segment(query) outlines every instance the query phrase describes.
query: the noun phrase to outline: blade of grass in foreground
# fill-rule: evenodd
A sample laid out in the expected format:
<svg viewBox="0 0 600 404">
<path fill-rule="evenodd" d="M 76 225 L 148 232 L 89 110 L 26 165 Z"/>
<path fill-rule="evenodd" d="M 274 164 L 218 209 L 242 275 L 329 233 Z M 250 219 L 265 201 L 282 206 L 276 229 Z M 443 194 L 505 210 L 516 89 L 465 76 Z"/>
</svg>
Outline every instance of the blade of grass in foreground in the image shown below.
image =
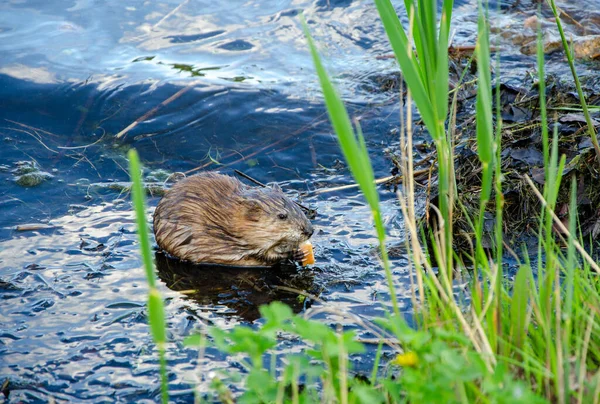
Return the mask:
<svg viewBox="0 0 600 404">
<path fill-rule="evenodd" d="M 319 77 L 331 123 L 335 131 L 343 153 L 353 175 L 365 197 L 371 209 L 374 219 L 383 263 L 394 313 L 400 318 L 400 314 L 385 243 L 385 230 L 379 206 L 379 197 L 374 182 L 374 175 L 363 136 L 357 124 L 357 135 L 355 135 L 348 113 L 342 101 L 321 62 L 318 52 L 310 34 L 306 23 L 303 18 L 303 26 L 313 59 L 316 70 Z"/>
<path fill-rule="evenodd" d="M 479 4 L 478 27 L 478 38 L 475 52 L 477 59 L 478 78 L 476 108 L 476 120 L 477 152 L 482 166 L 480 202 L 480 211 L 476 226 L 477 252 L 480 256 L 481 262 L 485 264 L 485 254 L 482 245 L 484 214 L 491 195 L 494 166 L 494 143 L 495 145 L 492 111 L 491 77 L 490 68 L 490 56 L 487 20 L 484 15 L 484 9 L 480 0 Z"/>
<path fill-rule="evenodd" d="M 164 315 L 164 310 L 162 297 L 156 287 L 154 265 L 149 241 L 145 210 L 145 196 L 141 178 L 141 171 L 138 154 L 133 148 L 128 152 L 129 164 L 129 169 L 132 182 L 131 194 L 136 216 L 137 232 L 147 280 L 149 286 L 148 305 L 149 321 L 154 342 L 156 343 L 159 354 L 161 385 L 161 398 L 163 403 L 168 403 L 168 389 L 166 365 L 165 351 L 166 337 L 166 327 Z"/>
</svg>

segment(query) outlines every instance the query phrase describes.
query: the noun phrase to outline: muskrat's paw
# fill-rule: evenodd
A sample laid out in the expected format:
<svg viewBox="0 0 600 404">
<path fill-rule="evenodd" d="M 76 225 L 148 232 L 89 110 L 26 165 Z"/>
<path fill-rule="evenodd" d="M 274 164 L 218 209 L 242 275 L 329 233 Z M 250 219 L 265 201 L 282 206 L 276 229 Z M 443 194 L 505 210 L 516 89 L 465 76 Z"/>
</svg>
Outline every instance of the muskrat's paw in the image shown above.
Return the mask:
<svg viewBox="0 0 600 404">
<path fill-rule="evenodd" d="M 293 256 L 294 261 L 299 262 L 303 266 L 311 265 L 315 263 L 312 245 L 309 240 L 300 245 L 298 249 L 294 251 Z"/>
<path fill-rule="evenodd" d="M 296 262 L 302 262 L 305 258 L 306 255 L 304 251 L 299 248 L 295 250 L 292 255 L 292 260 Z"/>
</svg>

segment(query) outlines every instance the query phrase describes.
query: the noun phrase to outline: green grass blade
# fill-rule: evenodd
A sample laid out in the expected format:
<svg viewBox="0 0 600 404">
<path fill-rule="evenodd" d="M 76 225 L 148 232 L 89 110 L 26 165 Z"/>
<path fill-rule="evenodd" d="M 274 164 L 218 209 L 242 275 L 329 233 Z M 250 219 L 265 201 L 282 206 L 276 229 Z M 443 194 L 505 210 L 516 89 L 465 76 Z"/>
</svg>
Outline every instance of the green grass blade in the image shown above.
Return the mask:
<svg viewBox="0 0 600 404">
<path fill-rule="evenodd" d="M 450 33 L 450 29 L 452 16 L 454 1 L 452 0 L 444 0 L 442 7 L 442 15 L 446 15 L 446 19 L 441 21 L 444 25 L 445 23 L 445 30 Z"/>
<path fill-rule="evenodd" d="M 357 124 L 357 134 L 355 136 L 348 113 L 339 95 L 333 85 L 322 63 L 305 21 L 303 19 L 303 26 L 315 67 L 319 78 L 328 112 L 332 125 L 335 131 L 343 153 L 353 175 L 365 197 L 371 209 L 377 233 L 385 273 L 394 313 L 399 319 L 400 313 L 385 243 L 385 230 L 379 207 L 379 196 L 374 181 L 374 176 L 366 145 L 359 125 Z"/>
<path fill-rule="evenodd" d="M 152 335 L 155 342 L 164 344 L 166 341 L 166 326 L 164 316 L 164 310 L 163 301 L 157 289 L 153 288 L 149 291 L 148 301 L 148 309 Z"/>
<path fill-rule="evenodd" d="M 364 141 L 357 142 L 349 116 L 343 103 L 327 74 L 320 59 L 314 43 L 305 23 L 304 28 L 316 69 L 322 88 L 325 101 L 330 119 L 347 162 L 352 173 L 371 208 L 378 205 L 379 200 L 377 192 L 373 185 L 374 176 L 368 155 L 364 154 Z"/>
<path fill-rule="evenodd" d="M 549 162 L 549 138 L 546 100 L 545 71 L 543 41 L 541 23 L 541 4 L 538 10 L 537 41 L 537 56 L 538 78 L 539 97 L 542 138 L 542 149 L 544 161 L 544 168 L 545 174 L 544 178 L 548 178 Z"/>
<path fill-rule="evenodd" d="M 484 216 L 487 204 L 490 198 L 493 184 L 494 162 L 495 153 L 494 148 L 495 143 L 492 113 L 492 105 L 490 59 L 489 40 L 487 22 L 484 13 L 483 6 L 480 0 L 479 4 L 478 27 L 478 37 L 475 52 L 477 59 L 478 80 L 476 106 L 476 127 L 477 151 L 482 166 L 479 216 L 476 225 L 477 254 L 480 259 L 480 264 L 487 268 L 487 262 L 482 246 Z"/>
<path fill-rule="evenodd" d="M 141 179 L 141 169 L 137 152 L 133 149 L 128 152 L 130 177 L 132 182 L 132 186 L 131 190 L 133 203 L 136 216 L 136 222 L 141 253 L 148 283 L 150 287 L 155 287 L 155 276 L 149 237 L 145 207 L 145 195 Z"/>
<path fill-rule="evenodd" d="M 422 80 L 419 67 L 406 34 L 390 1 L 388 0 L 374 0 L 389 40 L 406 82 L 411 92 L 414 101 L 420 113 L 422 119 L 429 131 L 431 136 L 435 139 L 440 136 L 432 104 Z"/>
<path fill-rule="evenodd" d="M 575 66 L 572 54 L 569 47 L 555 3 L 555 0 L 548 0 L 550 6 L 554 15 L 557 26 L 569 65 L 576 87 L 585 119 L 588 127 L 588 132 L 595 150 L 599 166 L 600 164 L 600 146 L 592 119 L 588 109 L 587 103 L 582 88 Z"/>
<path fill-rule="evenodd" d="M 436 40 L 437 36 L 436 23 L 436 8 L 435 1 L 432 7 L 431 0 L 419 0 L 416 16 L 414 23 L 415 29 L 413 33 L 415 37 L 419 36 L 421 39 L 421 48 L 417 47 L 418 63 L 421 69 L 424 85 L 431 100 L 435 89 L 435 83 L 437 56 L 437 47 Z"/>
<path fill-rule="evenodd" d="M 447 95 L 449 91 L 448 56 L 449 26 L 449 18 L 451 18 L 451 13 L 448 15 L 445 7 L 442 12 L 440 24 L 439 40 L 436 58 L 436 69 L 435 86 L 434 93 L 437 95 L 434 97 L 435 103 L 436 115 L 438 119 L 438 125 L 443 126 L 448 113 L 448 99 Z"/>
<path fill-rule="evenodd" d="M 563 311 L 565 318 L 570 320 L 573 310 L 573 295 L 575 272 L 577 268 L 577 262 L 575 252 L 575 239 L 577 232 L 577 183 L 576 178 L 574 175 L 571 182 L 571 193 L 569 213 L 569 233 L 567 252 L 567 272 L 565 282 L 565 290 L 566 288 L 564 311 Z"/>
<path fill-rule="evenodd" d="M 491 165 L 494 158 L 494 149 L 492 107 L 491 84 L 490 61 L 489 41 L 487 24 L 481 4 L 479 5 L 478 30 L 478 37 L 476 49 L 478 76 L 477 99 L 476 107 L 477 117 L 477 136 L 478 154 L 481 161 L 484 165 Z M 486 188 L 482 189 L 482 193 L 488 201 L 491 188 L 491 184 L 486 184 Z"/>
<path fill-rule="evenodd" d="M 527 318 L 529 294 L 529 280 L 531 276 L 531 268 L 524 264 L 519 270 L 514 281 L 513 294 L 511 300 L 510 309 L 511 313 L 510 320 L 510 329 L 511 342 L 517 350 L 521 350 L 527 334 L 526 323 L 527 325 Z"/>
<path fill-rule="evenodd" d="M 155 273 L 151 250 L 145 211 L 145 195 L 141 179 L 141 168 L 137 152 L 132 148 L 128 153 L 130 175 L 132 182 L 131 194 L 136 217 L 137 230 L 140 247 L 147 280 L 149 287 L 148 304 L 149 322 L 153 339 L 157 346 L 159 357 L 161 384 L 161 399 L 164 404 L 168 403 L 169 396 L 168 391 L 168 386 L 167 367 L 165 354 L 166 334 L 166 328 L 163 301 L 156 287 Z"/>
<path fill-rule="evenodd" d="M 166 334 L 166 326 L 164 312 L 164 306 L 162 298 L 160 294 L 156 288 L 151 288 L 148 298 L 148 309 L 149 319 L 152 335 L 157 347 L 159 355 L 159 361 L 161 380 L 161 398 L 163 403 L 167 403 L 169 398 L 168 391 L 167 367 L 165 354 Z"/>
</svg>

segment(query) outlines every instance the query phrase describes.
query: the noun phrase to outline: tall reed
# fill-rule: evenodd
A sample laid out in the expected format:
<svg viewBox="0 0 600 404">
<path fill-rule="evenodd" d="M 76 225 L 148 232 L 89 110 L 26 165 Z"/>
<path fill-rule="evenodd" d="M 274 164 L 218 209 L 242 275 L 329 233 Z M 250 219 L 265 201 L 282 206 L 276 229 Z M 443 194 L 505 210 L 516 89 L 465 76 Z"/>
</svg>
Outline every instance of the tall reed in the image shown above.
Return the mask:
<svg viewBox="0 0 600 404">
<path fill-rule="evenodd" d="M 168 403 L 168 387 L 167 368 L 165 352 L 166 344 L 167 340 L 166 335 L 166 325 L 162 298 L 156 286 L 156 278 L 148 231 L 147 220 L 145 210 L 145 192 L 142 185 L 141 174 L 141 168 L 137 152 L 133 149 L 128 151 L 129 167 L 129 171 L 132 183 L 131 192 L 136 219 L 138 239 L 149 289 L 147 306 L 148 308 L 148 317 L 152 335 L 158 351 L 159 355 L 161 386 L 161 398 L 163 403 Z"/>
<path fill-rule="evenodd" d="M 438 188 L 441 219 L 438 224 L 443 242 L 436 258 L 448 278 L 452 279 L 453 255 L 451 246 L 453 234 L 451 227 L 454 203 L 454 179 L 453 162 L 451 156 L 451 142 L 446 131 L 446 121 L 448 114 L 448 44 L 453 5 L 453 0 L 444 0 L 438 29 L 437 2 L 426 0 L 405 0 L 405 5 L 409 18 L 409 31 L 405 31 L 397 15 L 393 6 L 389 0 L 375 0 L 376 6 L 402 74 L 423 121 L 436 146 L 438 163 Z"/>
<path fill-rule="evenodd" d="M 371 209 L 378 239 L 393 310 L 396 315 L 400 314 L 393 280 L 385 242 L 385 230 L 380 209 L 378 192 L 374 183 L 375 179 L 368 152 L 359 123 L 355 121 L 356 130 L 355 134 L 351 121 L 339 95 L 330 80 L 320 60 L 313 40 L 305 22 L 303 21 L 304 30 L 319 78 L 330 119 L 336 133 L 341 148 L 352 174 L 360 188 Z"/>
<path fill-rule="evenodd" d="M 586 120 L 589 135 L 596 153 L 598 164 L 600 167 L 600 146 L 594 124 L 591 117 L 587 103 L 575 66 L 573 55 L 569 47 L 564 31 L 558 10 L 555 3 L 555 0 L 547 0 L 554 15 L 561 39 L 562 43 L 577 91 L 584 116 Z"/>
</svg>

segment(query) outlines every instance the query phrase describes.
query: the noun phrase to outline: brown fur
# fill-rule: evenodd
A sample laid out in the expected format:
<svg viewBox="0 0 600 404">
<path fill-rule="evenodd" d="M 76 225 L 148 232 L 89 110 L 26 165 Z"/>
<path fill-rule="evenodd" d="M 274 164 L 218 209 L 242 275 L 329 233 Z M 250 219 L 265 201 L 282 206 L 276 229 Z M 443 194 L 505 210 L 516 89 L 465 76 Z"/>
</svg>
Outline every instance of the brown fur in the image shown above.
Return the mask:
<svg viewBox="0 0 600 404">
<path fill-rule="evenodd" d="M 154 231 L 157 242 L 161 249 L 178 258 L 198 263 L 209 263 L 250 266 L 271 265 L 292 257 L 298 246 L 312 235 L 313 229 L 311 224 L 299 207 L 283 194 L 279 187 L 257 188 L 249 187 L 232 177 L 214 173 L 204 173 L 186 178 L 175 185 L 160 201 L 154 215 Z M 284 214 L 288 218 L 279 218 Z"/>
</svg>

